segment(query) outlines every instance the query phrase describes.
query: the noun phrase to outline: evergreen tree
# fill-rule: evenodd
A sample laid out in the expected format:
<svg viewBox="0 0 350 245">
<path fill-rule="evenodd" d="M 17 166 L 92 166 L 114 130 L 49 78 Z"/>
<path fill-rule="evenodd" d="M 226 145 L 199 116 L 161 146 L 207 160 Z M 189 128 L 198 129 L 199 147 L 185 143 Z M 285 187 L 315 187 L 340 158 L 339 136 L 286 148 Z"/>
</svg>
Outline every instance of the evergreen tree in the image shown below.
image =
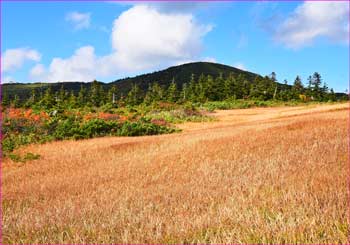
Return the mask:
<svg viewBox="0 0 350 245">
<path fill-rule="evenodd" d="M 91 102 L 93 106 L 99 106 L 100 104 L 100 84 L 95 80 L 94 80 L 91 85 L 90 96 L 90 102 Z"/>
<path fill-rule="evenodd" d="M 207 77 L 203 74 L 200 75 L 195 87 L 196 101 L 203 103 L 203 102 L 207 101 L 207 88 L 208 90 Z"/>
<path fill-rule="evenodd" d="M 108 102 L 114 104 L 117 102 L 117 87 L 116 85 L 112 85 L 112 86 L 108 91 Z"/>
<path fill-rule="evenodd" d="M 265 93 L 266 93 L 265 86 L 264 82 L 262 77 L 258 76 L 256 77 L 255 78 L 253 84 L 251 87 L 250 92 L 250 97 L 260 100 L 264 100 L 265 98 L 264 92 Z"/>
<path fill-rule="evenodd" d="M 16 94 L 15 93 L 13 100 L 11 102 L 11 106 L 17 108 L 19 108 L 21 104 L 20 103 L 20 99 L 18 95 Z"/>
<path fill-rule="evenodd" d="M 321 90 L 321 85 L 322 81 L 321 76 L 318 72 L 315 72 L 312 77 L 311 81 L 312 87 L 312 95 L 316 100 L 320 100 L 321 98 L 322 91 Z"/>
<path fill-rule="evenodd" d="M 31 95 L 30 99 L 32 104 L 35 104 L 37 101 L 36 89 L 35 91 L 34 87 L 31 91 Z"/>
<path fill-rule="evenodd" d="M 283 100 L 286 101 L 290 100 L 292 97 L 292 95 L 290 89 L 288 87 L 288 82 L 285 78 L 284 82 L 283 95 Z"/>
<path fill-rule="evenodd" d="M 336 96 L 333 89 L 330 89 L 330 91 L 328 99 L 332 101 L 336 101 Z"/>
<path fill-rule="evenodd" d="M 151 104 L 151 103 L 160 101 L 164 99 L 165 95 L 165 93 L 163 89 L 159 86 L 160 85 L 156 82 L 151 85 L 149 85 L 146 95 L 144 99 L 144 102 L 147 104 Z"/>
<path fill-rule="evenodd" d="M 311 98 L 312 98 L 313 94 L 313 83 L 312 78 L 310 75 L 307 80 L 308 80 L 308 85 L 306 91 L 306 95 Z"/>
<path fill-rule="evenodd" d="M 188 89 L 189 91 L 187 83 L 183 83 L 182 88 L 180 95 L 180 99 L 183 103 L 184 102 L 188 100 Z"/>
<path fill-rule="evenodd" d="M 41 102 L 42 102 L 43 105 L 47 108 L 52 108 L 55 104 L 55 99 L 52 92 L 51 86 L 47 86 L 49 87 L 46 89 Z"/>
<path fill-rule="evenodd" d="M 274 82 L 278 81 L 277 80 L 275 71 L 274 73 L 273 71 L 270 75 L 270 79 Z"/>
<path fill-rule="evenodd" d="M 137 105 L 141 103 L 142 99 L 142 94 L 140 88 L 135 84 L 133 84 L 131 89 L 128 94 L 126 98 L 126 103 L 129 105 Z"/>
<path fill-rule="evenodd" d="M 242 99 L 245 97 L 249 96 L 250 90 L 250 86 L 249 82 L 245 80 L 244 76 L 241 74 L 239 74 L 238 77 L 235 78 L 235 86 L 234 84 L 236 98 L 238 99 Z"/>
<path fill-rule="evenodd" d="M 87 100 L 86 96 L 87 98 L 87 95 L 86 90 L 83 85 L 81 85 L 80 90 L 78 94 L 77 102 L 80 107 L 82 107 L 86 104 Z"/>
<path fill-rule="evenodd" d="M 215 95 L 215 99 L 213 100 L 221 101 L 221 100 L 225 99 L 224 90 L 225 85 L 224 84 L 224 80 L 223 75 L 221 72 L 220 74 L 215 80 L 214 86 L 213 88 L 213 92 Z"/>
<path fill-rule="evenodd" d="M 77 106 L 77 100 L 75 95 L 73 91 L 71 91 L 69 96 L 68 103 L 69 107 L 74 108 Z"/>
<path fill-rule="evenodd" d="M 292 95 L 294 99 L 299 99 L 299 96 L 303 93 L 304 87 L 302 83 L 301 77 L 297 76 L 294 81 L 294 83 L 292 89 Z"/>
<path fill-rule="evenodd" d="M 269 100 L 274 98 L 274 96 L 276 89 L 277 84 L 275 80 L 271 79 L 267 76 L 266 76 L 262 79 L 263 87 L 264 100 Z"/>
<path fill-rule="evenodd" d="M 62 84 L 59 91 L 57 101 L 61 104 L 62 104 L 66 101 L 67 97 L 67 92 L 64 88 L 64 85 Z"/>
<path fill-rule="evenodd" d="M 178 95 L 177 86 L 174 79 L 173 79 L 167 90 L 167 100 L 170 102 L 176 102 L 178 98 Z"/>
<path fill-rule="evenodd" d="M 295 90 L 301 93 L 302 93 L 304 87 L 303 86 L 301 78 L 298 76 L 297 76 L 294 82 L 293 87 Z"/>
<path fill-rule="evenodd" d="M 35 103 L 37 98 L 36 97 L 36 93 L 34 87 L 31 91 L 31 95 L 30 96 L 27 100 L 24 106 L 27 108 L 28 108 L 32 107 Z"/>
<path fill-rule="evenodd" d="M 6 107 L 10 105 L 10 101 L 8 93 L 4 91 L 1 92 L 3 92 L 2 96 L 1 105 L 4 107 Z"/>
<path fill-rule="evenodd" d="M 187 96 L 188 100 L 193 101 L 195 101 L 197 96 L 196 93 L 196 83 L 194 74 L 191 75 L 191 80 L 190 80 L 187 92 Z"/>
<path fill-rule="evenodd" d="M 228 78 L 224 80 L 224 98 L 229 99 L 227 98 L 232 98 L 236 99 L 237 95 L 236 94 L 236 84 L 235 80 L 233 76 L 233 74 L 230 74 Z"/>
<path fill-rule="evenodd" d="M 321 89 L 321 96 L 322 100 L 328 100 L 329 98 L 329 94 L 328 96 L 329 89 L 325 81 Z"/>
<path fill-rule="evenodd" d="M 98 88 L 99 104 L 100 106 L 105 104 L 107 102 L 108 98 L 108 97 L 105 92 L 103 86 L 100 84 Z"/>
<path fill-rule="evenodd" d="M 210 101 L 214 101 L 216 98 L 215 88 L 214 84 L 214 80 L 212 76 L 210 75 L 207 76 L 205 91 L 205 97 L 209 99 Z"/>
<path fill-rule="evenodd" d="M 245 99 L 250 97 L 251 84 L 246 80 L 244 78 L 243 82 L 242 91 L 242 98 Z"/>
</svg>

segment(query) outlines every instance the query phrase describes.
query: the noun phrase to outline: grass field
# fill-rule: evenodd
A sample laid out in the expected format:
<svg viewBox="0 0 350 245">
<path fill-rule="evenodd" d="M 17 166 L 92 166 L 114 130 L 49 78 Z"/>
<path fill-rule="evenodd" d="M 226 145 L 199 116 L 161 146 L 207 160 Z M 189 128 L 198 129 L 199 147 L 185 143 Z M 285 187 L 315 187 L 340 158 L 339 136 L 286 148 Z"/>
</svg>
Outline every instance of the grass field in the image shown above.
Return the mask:
<svg viewBox="0 0 350 245">
<path fill-rule="evenodd" d="M 211 122 L 190 122 L 178 125 L 183 131 L 177 134 L 130 138 L 126 137 L 108 137 L 77 141 L 65 141 L 22 147 L 16 152 L 22 154 L 29 152 L 41 155 L 40 159 L 17 164 L 7 159 L 2 164 L 2 221 L 3 243 L 345 243 L 349 243 L 350 208 L 349 175 L 349 104 L 344 104 L 289 107 L 260 108 L 219 111 L 211 114 L 218 119 Z"/>
</svg>

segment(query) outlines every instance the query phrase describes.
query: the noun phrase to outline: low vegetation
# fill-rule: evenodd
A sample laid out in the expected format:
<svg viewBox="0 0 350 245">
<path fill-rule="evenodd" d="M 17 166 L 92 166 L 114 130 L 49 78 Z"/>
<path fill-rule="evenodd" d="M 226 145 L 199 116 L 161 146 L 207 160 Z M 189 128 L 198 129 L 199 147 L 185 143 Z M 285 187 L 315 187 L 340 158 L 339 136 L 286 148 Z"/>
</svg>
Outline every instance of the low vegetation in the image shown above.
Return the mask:
<svg viewBox="0 0 350 245">
<path fill-rule="evenodd" d="M 74 110 L 68 111 L 61 111 L 53 110 L 48 113 L 41 111 L 36 113 L 31 109 L 22 109 L 8 108 L 3 114 L 3 130 L 2 147 L 3 155 L 6 156 L 15 149 L 22 145 L 34 143 L 43 143 L 54 140 L 75 139 L 84 139 L 105 136 L 136 136 L 162 134 L 167 133 L 171 133 L 179 130 L 172 127 L 165 121 L 155 120 L 150 117 L 145 117 L 134 114 L 129 114 L 129 116 L 120 116 L 119 114 L 105 113 L 101 112 L 99 113 L 83 112 Z"/>
<path fill-rule="evenodd" d="M 192 75 L 189 82 L 182 85 L 180 90 L 174 80 L 166 87 L 161 86 L 156 82 L 150 83 L 147 91 L 143 91 L 135 83 L 124 97 L 118 91 L 118 87 L 114 84 L 107 92 L 101 83 L 94 81 L 88 89 L 82 85 L 77 95 L 73 90 L 66 90 L 63 84 L 58 91 L 53 91 L 49 85 L 44 91 L 33 89 L 29 98 L 21 97 L 15 94 L 10 97 L 4 93 L 2 104 L 3 131 L 2 146 L 4 157 L 20 146 L 33 143 L 42 143 L 55 140 L 74 139 L 84 139 L 105 136 L 137 136 L 170 133 L 178 131 L 173 124 L 192 121 L 199 122 L 215 120 L 206 113 L 219 109 L 230 109 L 273 106 L 280 105 L 293 105 L 309 103 L 331 102 L 338 100 L 333 90 L 329 90 L 325 83 L 321 87 L 321 75 L 315 72 L 309 79 L 309 85 L 305 88 L 298 76 L 292 86 L 276 83 L 276 76 L 273 72 L 270 77 L 253 76 L 247 73 L 239 73 L 238 75 L 230 74 L 226 77 L 221 75 L 215 78 L 202 75 L 197 79 Z"/>
<path fill-rule="evenodd" d="M 125 243 L 174 244 L 187 243 L 240 244 L 348 244 L 350 228 L 348 175 L 349 171 L 349 107 L 345 104 L 335 105 L 301 106 L 297 108 L 252 108 L 244 110 L 222 111 L 216 113 L 218 121 L 203 123 L 206 127 L 171 135 L 136 137 L 108 137 L 77 141 L 59 141 L 41 145 L 30 145 L 19 149 L 16 153 L 22 156 L 27 152 L 40 155 L 39 159 L 23 164 L 14 164 L 6 158 L 2 170 L 2 236 L 4 244 L 48 244 Z"/>
<path fill-rule="evenodd" d="M 169 77 L 170 70 L 144 76 L 146 83 L 129 78 L 123 81 L 106 85 L 100 82 L 66 84 L 41 86 L 33 85 L 13 85 L 11 94 L 4 92 L 1 106 L 2 120 L 2 151 L 4 158 L 2 177 L 2 242 L 18 244 L 109 243 L 312 243 L 349 243 L 349 224 L 348 201 L 350 197 L 347 180 L 349 169 L 348 107 L 344 104 L 333 104 L 348 99 L 346 94 L 337 94 L 324 83 L 317 72 L 309 77 L 306 87 L 298 76 L 292 85 L 277 82 L 276 73 L 265 77 L 224 66 L 225 74 L 220 73 L 223 66 L 206 63 L 205 67 L 214 74 L 184 77 L 185 71 L 181 68 L 181 85 L 174 78 L 162 84 L 148 78 Z M 280 105 L 300 105 L 297 109 L 285 108 Z M 211 112 L 218 109 L 247 109 L 243 110 Z M 24 87 L 33 89 L 29 92 L 15 93 Z M 141 137 L 115 137 L 111 136 L 145 136 Z M 182 134 L 170 134 L 182 130 Z M 131 84 L 126 81 L 137 81 Z"/>
</svg>

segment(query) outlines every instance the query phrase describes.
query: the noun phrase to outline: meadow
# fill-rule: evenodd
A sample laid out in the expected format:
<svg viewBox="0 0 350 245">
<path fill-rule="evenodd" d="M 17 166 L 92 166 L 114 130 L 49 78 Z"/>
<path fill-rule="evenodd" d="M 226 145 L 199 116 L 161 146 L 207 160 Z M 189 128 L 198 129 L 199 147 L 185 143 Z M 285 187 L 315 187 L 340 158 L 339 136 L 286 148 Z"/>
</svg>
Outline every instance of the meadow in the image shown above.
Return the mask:
<svg viewBox="0 0 350 245">
<path fill-rule="evenodd" d="M 66 139 L 39 144 L 31 144 L 14 149 L 13 153 L 24 158 L 29 152 L 38 158 L 17 162 L 7 156 L 2 165 L 2 219 L 3 243 L 213 243 L 350 243 L 348 238 L 350 221 L 349 204 L 349 103 L 295 105 L 293 107 L 282 106 L 227 110 L 207 110 L 203 120 L 181 120 L 183 124 L 170 123 L 171 119 L 165 120 L 165 128 L 176 126 L 177 130 L 174 134 L 133 137 L 121 137 L 109 136 L 82 140 Z M 152 124 L 161 124 L 154 120 Z"/>
</svg>

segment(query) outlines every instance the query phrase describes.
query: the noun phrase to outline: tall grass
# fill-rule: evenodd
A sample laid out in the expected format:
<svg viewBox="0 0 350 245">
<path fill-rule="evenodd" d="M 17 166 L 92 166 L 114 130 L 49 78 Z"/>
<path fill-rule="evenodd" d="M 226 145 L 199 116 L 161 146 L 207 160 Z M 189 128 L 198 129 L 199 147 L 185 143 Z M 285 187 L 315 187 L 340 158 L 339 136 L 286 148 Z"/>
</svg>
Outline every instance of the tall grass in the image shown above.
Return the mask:
<svg viewBox="0 0 350 245">
<path fill-rule="evenodd" d="M 214 128 L 187 132 L 172 135 L 148 136 L 138 138 L 116 137 L 99 138 L 80 141 L 66 141 L 30 146 L 19 150 L 23 152 L 28 151 L 41 155 L 40 159 L 25 163 L 20 167 L 8 161 L 3 164 L 3 192 L 2 205 L 3 243 L 302 243 L 349 243 L 349 159 L 348 111 L 343 109 L 326 112 L 311 112 L 307 115 L 283 117 L 222 126 Z M 249 109 L 252 115 L 258 111 Z"/>
</svg>

